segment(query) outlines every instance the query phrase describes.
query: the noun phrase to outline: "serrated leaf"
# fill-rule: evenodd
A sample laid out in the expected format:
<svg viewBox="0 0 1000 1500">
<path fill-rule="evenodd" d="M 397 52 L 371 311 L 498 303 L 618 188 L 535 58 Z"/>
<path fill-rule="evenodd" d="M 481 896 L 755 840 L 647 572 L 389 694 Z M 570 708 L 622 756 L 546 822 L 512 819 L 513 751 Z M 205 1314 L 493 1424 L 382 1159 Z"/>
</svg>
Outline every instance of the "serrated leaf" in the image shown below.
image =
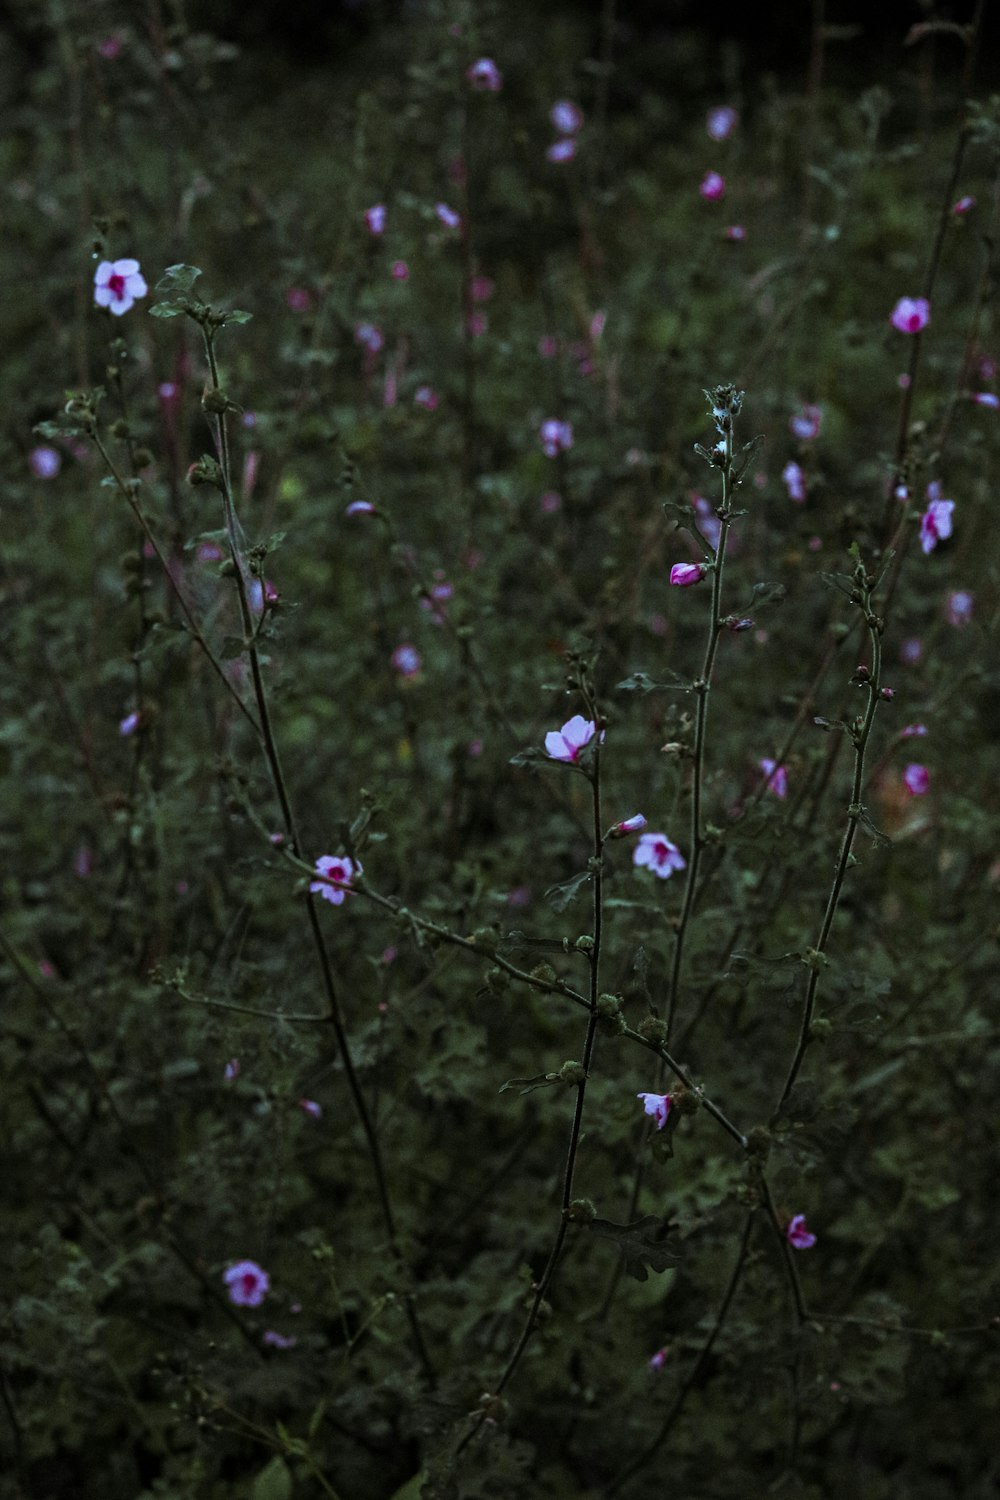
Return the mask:
<svg viewBox="0 0 1000 1500">
<path fill-rule="evenodd" d="M 555 911 L 561 914 L 580 892 L 584 885 L 592 879 L 591 871 L 584 871 L 572 877 L 565 882 L 551 886 L 544 893 L 544 899 Z"/>
<path fill-rule="evenodd" d="M 589 1225 L 591 1232 L 616 1244 L 623 1256 L 625 1273 L 641 1282 L 646 1282 L 649 1268 L 659 1274 L 678 1258 L 666 1248 L 665 1240 L 673 1225 L 648 1215 L 632 1223 L 624 1225 L 601 1219 L 593 1219 Z"/>
<path fill-rule="evenodd" d="M 293 1493 L 292 1477 L 284 1460 L 280 1455 L 276 1455 L 253 1481 L 250 1491 L 250 1500 L 291 1500 Z"/>
<path fill-rule="evenodd" d="M 199 268 L 181 263 L 168 266 L 154 287 L 154 291 L 160 293 L 183 293 L 190 292 L 193 288 L 195 283 L 202 273 Z"/>
</svg>

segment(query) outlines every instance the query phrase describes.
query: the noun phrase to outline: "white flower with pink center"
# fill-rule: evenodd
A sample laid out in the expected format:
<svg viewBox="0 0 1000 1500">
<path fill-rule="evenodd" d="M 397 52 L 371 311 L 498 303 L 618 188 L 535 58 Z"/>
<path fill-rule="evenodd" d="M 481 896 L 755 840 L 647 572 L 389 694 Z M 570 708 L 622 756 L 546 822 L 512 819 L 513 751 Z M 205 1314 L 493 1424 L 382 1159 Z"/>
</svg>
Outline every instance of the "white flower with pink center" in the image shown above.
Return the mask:
<svg viewBox="0 0 1000 1500">
<path fill-rule="evenodd" d="M 316 860 L 315 869 L 320 879 L 313 881 L 309 886 L 310 893 L 318 895 L 332 904 L 338 905 L 343 903 L 347 889 L 351 886 L 355 876 L 362 873 L 361 866 L 345 856 L 323 856 Z"/>
<path fill-rule="evenodd" d="M 545 752 L 553 759 L 569 763 L 577 763 L 583 750 L 595 736 L 596 726 L 593 721 L 586 720 L 580 715 L 575 715 L 563 725 L 559 731 L 547 732 L 545 739 Z"/>
<path fill-rule="evenodd" d="M 270 1287 L 270 1279 L 268 1273 L 252 1260 L 243 1260 L 229 1267 L 224 1274 L 224 1281 L 227 1287 L 230 1301 L 236 1305 L 255 1307 L 261 1304 Z"/>
<path fill-rule="evenodd" d="M 147 284 L 140 271 L 139 262 L 128 257 L 114 262 L 102 261 L 96 269 L 94 284 L 94 302 L 100 307 L 108 308 L 112 314 L 119 316 L 130 310 L 137 298 L 146 297 L 148 290 Z"/>
<path fill-rule="evenodd" d="M 639 1093 L 636 1097 L 643 1101 L 645 1114 L 653 1118 L 655 1122 L 657 1130 L 662 1130 L 667 1123 L 672 1103 L 671 1094 Z"/>
<path fill-rule="evenodd" d="M 633 864 L 638 868 L 649 868 L 658 878 L 667 879 L 676 871 L 683 870 L 687 864 L 677 847 L 663 833 L 648 833 L 641 836 L 633 853 Z"/>
</svg>

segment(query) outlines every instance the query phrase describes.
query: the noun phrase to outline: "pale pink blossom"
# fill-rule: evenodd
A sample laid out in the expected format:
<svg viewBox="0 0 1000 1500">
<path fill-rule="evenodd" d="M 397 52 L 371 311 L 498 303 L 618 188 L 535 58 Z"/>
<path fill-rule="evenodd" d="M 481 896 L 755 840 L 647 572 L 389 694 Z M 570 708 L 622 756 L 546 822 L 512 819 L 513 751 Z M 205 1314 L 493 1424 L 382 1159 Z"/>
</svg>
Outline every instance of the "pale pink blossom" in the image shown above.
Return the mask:
<svg viewBox="0 0 1000 1500">
<path fill-rule="evenodd" d="M 968 590 L 954 590 L 948 594 L 946 604 L 946 615 L 950 624 L 961 627 L 971 623 L 974 603 L 974 594 Z"/>
<path fill-rule="evenodd" d="M 765 757 L 758 761 L 758 766 L 767 779 L 767 789 L 780 799 L 784 799 L 787 794 L 787 772 L 785 767 L 776 763 L 773 759 Z"/>
<path fill-rule="evenodd" d="M 37 477 L 43 479 L 50 479 L 55 477 L 60 471 L 62 459 L 58 450 L 48 445 L 39 445 L 32 450 L 29 456 L 29 465 L 33 474 Z"/>
<path fill-rule="evenodd" d="M 707 201 L 713 202 L 721 200 L 725 196 L 726 186 L 724 177 L 716 171 L 708 171 L 703 177 L 699 186 L 700 196 Z"/>
<path fill-rule="evenodd" d="M 139 726 L 140 720 L 140 715 L 138 711 L 133 711 L 121 719 L 119 723 L 118 729 L 120 736 L 125 737 L 131 736 Z"/>
<path fill-rule="evenodd" d="M 635 1096 L 644 1102 L 644 1113 L 655 1121 L 657 1130 L 662 1130 L 667 1122 L 673 1101 L 670 1094 L 640 1093 Z"/>
<path fill-rule="evenodd" d="M 785 484 L 790 499 L 801 504 L 807 497 L 805 473 L 799 464 L 794 461 L 789 461 L 782 471 L 782 479 Z"/>
<path fill-rule="evenodd" d="M 986 408 L 995 410 L 1000 409 L 1000 397 L 995 393 L 982 391 L 973 393 L 971 398 L 975 404 Z"/>
<path fill-rule="evenodd" d="M 807 1229 L 805 1215 L 799 1214 L 793 1217 L 788 1224 L 785 1233 L 787 1241 L 793 1248 L 801 1250 L 812 1248 L 816 1243 L 816 1236 Z"/>
<path fill-rule="evenodd" d="M 558 341 L 554 335 L 544 335 L 538 340 L 537 349 L 541 358 L 546 359 L 554 358 L 558 352 Z"/>
<path fill-rule="evenodd" d="M 539 437 L 546 457 L 554 458 L 572 448 L 574 440 L 573 427 L 570 422 L 549 418 L 542 422 L 539 431 Z"/>
<path fill-rule="evenodd" d="M 94 283 L 94 301 L 99 307 L 109 308 L 114 315 L 119 316 L 130 310 L 137 298 L 146 297 L 148 290 L 147 284 L 141 273 L 138 260 L 127 258 L 113 262 L 103 261 L 96 268 Z"/>
<path fill-rule="evenodd" d="M 959 216 L 966 214 L 972 210 L 976 205 L 977 200 L 973 195 L 963 195 L 953 206 L 952 213 Z"/>
<path fill-rule="evenodd" d="M 706 121 L 706 131 L 710 138 L 716 141 L 726 140 L 736 129 L 739 117 L 737 111 L 732 107 L 727 105 L 715 107 L 709 110 Z"/>
<path fill-rule="evenodd" d="M 924 737 L 929 733 L 926 725 L 918 722 L 904 727 L 900 732 L 900 738 L 919 737 Z"/>
<path fill-rule="evenodd" d="M 907 638 L 900 645 L 900 657 L 903 662 L 908 665 L 916 664 L 921 659 L 923 652 L 923 641 L 919 638 Z"/>
<path fill-rule="evenodd" d="M 647 820 L 643 814 L 635 814 L 613 825 L 611 832 L 611 837 L 623 837 L 635 832 L 641 832 L 647 825 Z"/>
<path fill-rule="evenodd" d="M 921 297 L 916 298 L 902 297 L 897 302 L 890 317 L 891 324 L 899 332 L 910 334 L 920 333 L 930 322 L 930 304 L 927 298 Z"/>
<path fill-rule="evenodd" d="M 704 565 L 699 563 L 679 563 L 671 566 L 669 580 L 670 585 L 680 587 L 689 587 L 698 583 L 706 576 L 706 569 Z"/>
<path fill-rule="evenodd" d="M 427 385 L 421 385 L 414 394 L 414 404 L 426 410 L 431 411 L 435 410 L 439 404 L 439 396 L 433 388 Z"/>
<path fill-rule="evenodd" d="M 717 549 L 721 536 L 722 523 L 716 512 L 716 508 L 710 500 L 696 493 L 691 493 L 690 499 L 697 518 L 700 531 L 713 548 Z"/>
<path fill-rule="evenodd" d="M 450 229 L 458 229 L 461 225 L 461 215 L 444 202 L 437 202 L 434 206 L 434 214 L 444 226 Z"/>
<path fill-rule="evenodd" d="M 545 737 L 545 752 L 553 759 L 569 763 L 577 763 L 582 751 L 594 737 L 597 728 L 593 721 L 586 720 L 580 715 L 576 715 L 562 725 L 560 731 L 549 731 Z"/>
<path fill-rule="evenodd" d="M 469 286 L 469 294 L 472 302 L 485 302 L 490 300 L 495 292 L 495 283 L 493 279 L 484 275 L 479 275 L 472 277 Z"/>
<path fill-rule="evenodd" d="M 306 288 L 294 287 L 288 290 L 286 298 L 287 305 L 292 312 L 306 312 L 311 309 L 313 301 L 311 293 Z"/>
<path fill-rule="evenodd" d="M 558 512 L 562 506 L 562 497 L 557 491 L 547 491 L 541 496 L 540 503 L 540 508 L 544 514 L 552 514 Z"/>
<path fill-rule="evenodd" d="M 802 441 L 812 441 L 819 435 L 822 418 L 822 409 L 817 405 L 805 404 L 790 418 L 789 427 L 794 436 Z"/>
<path fill-rule="evenodd" d="M 350 503 L 345 512 L 345 516 L 352 517 L 362 515 L 370 515 L 375 513 L 375 507 L 371 502 L 363 500 L 357 500 Z"/>
<path fill-rule="evenodd" d="M 553 143 L 546 149 L 545 156 L 550 163 L 561 164 L 572 160 L 577 152 L 577 141 L 571 137 L 565 137 Z"/>
<path fill-rule="evenodd" d="M 652 1355 L 647 1363 L 650 1370 L 654 1372 L 661 1370 L 665 1365 L 667 1357 L 667 1352 L 666 1348 L 661 1348 Z"/>
<path fill-rule="evenodd" d="M 733 242 L 742 242 L 746 240 L 747 236 L 746 228 L 743 225 L 735 224 L 726 227 L 724 233 L 727 240 Z"/>
<path fill-rule="evenodd" d="M 391 278 L 397 281 L 407 281 L 409 278 L 409 269 L 406 260 L 397 260 L 392 263 L 391 270 Z"/>
<path fill-rule="evenodd" d="M 322 1117 L 322 1106 L 316 1101 L 305 1097 L 298 1100 L 299 1106 L 303 1113 L 313 1119 L 318 1120 Z"/>
<path fill-rule="evenodd" d="M 633 854 L 633 865 L 639 868 L 649 868 L 658 878 L 667 879 L 676 871 L 686 868 L 686 862 L 677 847 L 663 833 L 647 833 L 640 836 Z"/>
<path fill-rule="evenodd" d="M 298 1339 L 294 1336 L 285 1336 L 274 1330 L 268 1328 L 262 1336 L 262 1343 L 266 1346 L 282 1350 L 288 1350 L 296 1345 Z"/>
<path fill-rule="evenodd" d="M 384 346 L 384 335 L 378 326 L 370 322 L 363 322 L 355 325 L 354 336 L 356 342 L 373 354 L 379 353 Z"/>
<path fill-rule="evenodd" d="M 255 1307 L 261 1304 L 270 1287 L 270 1279 L 268 1273 L 252 1260 L 246 1260 L 235 1263 L 227 1269 L 223 1278 L 228 1290 L 229 1299 L 236 1305 Z"/>
<path fill-rule="evenodd" d="M 371 234 L 376 237 L 381 236 L 385 231 L 387 220 L 387 209 L 385 204 L 380 202 L 371 206 L 364 211 L 364 217 L 366 226 Z"/>
<path fill-rule="evenodd" d="M 549 113 L 549 118 L 554 128 L 565 136 L 573 135 L 582 128 L 584 121 L 583 112 L 578 105 L 571 101 L 563 99 L 554 103 Z"/>
<path fill-rule="evenodd" d="M 910 795 L 921 796 L 929 792 L 930 782 L 930 775 L 926 767 L 918 763 L 910 763 L 904 769 L 902 776 L 903 783 Z"/>
<path fill-rule="evenodd" d="M 938 541 L 949 538 L 952 533 L 952 515 L 956 504 L 952 501 L 935 497 L 930 498 L 928 507 L 921 517 L 920 526 L 920 542 L 923 553 L 928 554 L 937 546 Z M 934 485 L 928 488 L 929 497 Z"/>
<path fill-rule="evenodd" d="M 225 1082 L 232 1082 L 236 1080 L 240 1073 L 240 1059 L 233 1057 L 226 1063 L 223 1074 L 223 1078 Z"/>
<path fill-rule="evenodd" d="M 121 53 L 123 46 L 123 36 L 121 32 L 116 31 L 111 33 L 99 42 L 97 46 L 97 51 L 100 57 L 105 60 L 115 60 Z"/>
<path fill-rule="evenodd" d="M 309 887 L 310 893 L 318 895 L 336 906 L 344 902 L 346 892 L 353 882 L 356 875 L 361 873 L 361 866 L 345 856 L 320 856 L 315 863 L 315 871 L 321 878 L 311 883 Z"/>
<path fill-rule="evenodd" d="M 393 665 L 403 678 L 411 678 L 418 674 L 422 666 L 422 658 L 417 650 L 412 644 L 404 643 L 396 648 L 392 654 L 391 659 Z"/>
<path fill-rule="evenodd" d="M 465 75 L 466 79 L 474 90 L 484 92 L 498 92 L 502 89 L 503 83 L 502 74 L 494 61 L 487 57 L 483 57 L 468 66 Z"/>
</svg>

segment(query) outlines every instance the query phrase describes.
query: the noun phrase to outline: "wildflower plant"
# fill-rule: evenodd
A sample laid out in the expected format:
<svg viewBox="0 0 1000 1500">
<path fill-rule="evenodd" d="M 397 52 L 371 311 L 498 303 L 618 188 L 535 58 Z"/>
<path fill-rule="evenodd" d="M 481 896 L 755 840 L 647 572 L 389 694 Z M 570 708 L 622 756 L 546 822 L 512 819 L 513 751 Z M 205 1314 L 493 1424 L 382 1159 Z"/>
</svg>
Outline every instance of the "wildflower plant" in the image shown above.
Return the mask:
<svg viewBox="0 0 1000 1500">
<path fill-rule="evenodd" d="M 21 1494 L 489 1496 L 796 1493 L 977 1492 L 997 1387 L 993 1098 L 999 1070 L 992 1010 L 1000 829 L 995 783 L 996 477 L 996 335 L 981 231 L 1000 156 L 997 108 L 976 103 L 974 34 L 964 77 L 915 38 L 896 94 L 823 84 L 821 21 L 806 90 L 753 87 L 753 67 L 728 70 L 729 103 L 694 95 L 692 77 L 717 78 L 718 38 L 667 48 L 653 89 L 641 47 L 609 24 L 597 48 L 578 13 L 530 47 L 501 7 L 405 7 L 331 92 L 330 80 L 156 16 L 67 0 L 34 22 L 8 153 L 9 382 L 0 437 L 5 455 L 4 896 L 5 1207 L 12 1230 L 0 1379 L 0 1471 Z"/>
</svg>

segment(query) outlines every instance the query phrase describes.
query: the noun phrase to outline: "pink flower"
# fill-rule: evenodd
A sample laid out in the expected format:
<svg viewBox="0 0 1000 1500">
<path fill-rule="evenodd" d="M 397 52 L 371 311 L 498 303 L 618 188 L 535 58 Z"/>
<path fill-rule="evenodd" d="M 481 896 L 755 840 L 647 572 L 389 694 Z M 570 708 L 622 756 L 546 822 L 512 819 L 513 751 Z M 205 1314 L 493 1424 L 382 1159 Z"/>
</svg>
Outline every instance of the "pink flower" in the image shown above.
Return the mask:
<svg viewBox="0 0 1000 1500">
<path fill-rule="evenodd" d="M 910 665 L 917 663 L 921 658 L 923 653 L 923 644 L 921 638 L 908 638 L 901 643 L 900 652 L 900 658 L 905 664 Z"/>
<path fill-rule="evenodd" d="M 949 593 L 946 604 L 946 613 L 949 623 L 955 626 L 965 626 L 971 622 L 974 602 L 974 594 L 968 590 L 956 590 Z"/>
<path fill-rule="evenodd" d="M 74 873 L 81 878 L 88 878 L 93 872 L 93 851 L 86 845 L 81 845 L 76 850 L 73 861 Z"/>
<path fill-rule="evenodd" d="M 546 514 L 552 514 L 559 511 L 562 505 L 562 497 L 557 491 L 547 491 L 541 496 L 540 505 L 542 512 Z"/>
<path fill-rule="evenodd" d="M 747 232 L 744 226 L 736 224 L 728 226 L 725 231 L 725 238 L 732 242 L 742 242 L 746 240 Z"/>
<path fill-rule="evenodd" d="M 927 735 L 928 731 L 927 726 L 922 723 L 915 723 L 905 726 L 900 732 L 900 738 L 917 737 L 923 737 Z"/>
<path fill-rule="evenodd" d="M 495 292 L 495 283 L 492 278 L 484 275 L 473 276 L 469 284 L 469 294 L 472 302 L 485 302 L 490 300 Z"/>
<path fill-rule="evenodd" d="M 539 429 L 539 435 L 543 450 L 546 456 L 553 458 L 572 448 L 574 440 L 573 427 L 571 423 L 551 418 L 544 420 Z"/>
<path fill-rule="evenodd" d="M 563 725 L 559 731 L 548 732 L 545 737 L 545 748 L 547 755 L 556 760 L 571 763 L 578 762 L 582 749 L 593 739 L 596 729 L 595 723 L 584 719 L 581 715 L 575 715 Z"/>
<path fill-rule="evenodd" d="M 310 310 L 312 306 L 312 295 L 306 288 L 294 287 L 288 291 L 286 299 L 289 309 L 295 312 L 305 312 Z"/>
<path fill-rule="evenodd" d="M 363 322 L 355 325 L 354 336 L 356 342 L 373 354 L 378 353 L 384 346 L 384 335 L 379 327 L 369 322 Z"/>
<path fill-rule="evenodd" d="M 974 392 L 971 398 L 975 404 L 994 410 L 1000 409 L 1000 396 L 992 392 Z"/>
<path fill-rule="evenodd" d="M 120 720 L 118 728 L 120 736 L 125 737 L 131 736 L 135 732 L 139 725 L 140 721 L 140 715 L 137 711 L 133 711 Z"/>
<path fill-rule="evenodd" d="M 224 1274 L 224 1281 L 228 1288 L 229 1299 L 236 1305 L 256 1307 L 261 1304 L 270 1287 L 270 1279 L 268 1273 L 252 1260 L 243 1260 L 229 1267 Z"/>
<path fill-rule="evenodd" d="M 412 644 L 403 643 L 394 650 L 391 659 L 393 665 L 404 678 L 412 678 L 419 672 L 422 666 L 422 659 L 418 651 Z"/>
<path fill-rule="evenodd" d="M 381 236 L 385 231 L 387 219 L 387 211 L 385 203 L 376 203 L 364 211 L 364 219 L 369 232 L 374 236 Z"/>
<path fill-rule="evenodd" d="M 717 171 L 707 171 L 700 183 L 699 192 L 703 199 L 713 202 L 721 200 L 725 196 L 726 186 L 725 179 Z"/>
<path fill-rule="evenodd" d="M 918 763 L 910 763 L 904 769 L 902 779 L 907 791 L 913 796 L 921 796 L 929 792 L 930 782 L 930 775 L 926 767 Z"/>
<path fill-rule="evenodd" d="M 997 363 L 995 359 L 987 355 L 982 355 L 979 360 L 978 367 L 980 378 L 985 381 L 991 380 L 995 378 L 997 373 Z"/>
<path fill-rule="evenodd" d="M 639 832 L 647 826 L 647 820 L 643 814 L 636 814 L 615 824 L 611 830 L 611 837 L 623 837 L 635 832 Z"/>
<path fill-rule="evenodd" d="M 123 45 L 123 38 L 121 33 L 116 31 L 111 33 L 96 45 L 98 53 L 104 60 L 114 60 L 120 55 Z"/>
<path fill-rule="evenodd" d="M 812 1248 L 816 1242 L 816 1235 L 808 1231 L 804 1215 L 798 1214 L 791 1219 L 786 1229 L 786 1239 L 793 1248 L 801 1250 Z"/>
<path fill-rule="evenodd" d="M 652 1355 L 648 1361 L 648 1368 L 654 1372 L 658 1371 L 664 1367 L 667 1357 L 667 1349 L 661 1348 Z"/>
<path fill-rule="evenodd" d="M 274 1330 L 269 1329 L 264 1332 L 262 1339 L 263 1345 L 282 1350 L 286 1350 L 295 1346 L 297 1340 L 295 1336 L 285 1336 Z"/>
<path fill-rule="evenodd" d="M 930 303 L 925 297 L 914 298 L 904 297 L 899 299 L 890 317 L 891 324 L 898 331 L 909 334 L 918 333 L 928 325 L 930 320 Z"/>
<path fill-rule="evenodd" d="M 549 145 L 545 153 L 546 159 L 551 163 L 559 164 L 567 162 L 573 159 L 577 152 L 577 141 L 571 137 L 565 137 Z"/>
<path fill-rule="evenodd" d="M 679 850 L 663 833 L 648 833 L 641 836 L 633 853 L 633 864 L 637 867 L 648 867 L 658 878 L 665 879 L 670 877 L 674 871 L 680 871 L 686 867 L 686 862 L 681 855 Z"/>
<path fill-rule="evenodd" d="M 706 123 L 706 131 L 710 138 L 716 141 L 726 140 L 736 129 L 739 117 L 737 112 L 732 106 L 720 106 L 712 109 L 708 112 Z"/>
<path fill-rule="evenodd" d="M 395 260 L 391 267 L 391 275 L 394 280 L 401 281 L 405 281 L 409 279 L 409 270 L 407 262 L 403 260 Z"/>
<path fill-rule="evenodd" d="M 434 206 L 434 214 L 444 226 L 451 229 L 458 229 L 461 225 L 461 215 L 443 202 L 437 202 Z"/>
<path fill-rule="evenodd" d="M 338 905 L 343 903 L 346 891 L 352 884 L 356 874 L 361 874 L 361 867 L 345 856 L 322 856 L 316 860 L 315 871 L 322 878 L 309 884 L 310 894 L 316 894 L 333 904 Z"/>
<path fill-rule="evenodd" d="M 807 404 L 801 407 L 799 411 L 791 417 L 789 424 L 790 429 L 794 436 L 803 441 L 810 441 L 815 439 L 819 434 L 822 418 L 822 412 L 820 406 Z"/>
<path fill-rule="evenodd" d="M 662 1130 L 667 1122 L 673 1100 L 669 1094 L 639 1093 L 636 1097 L 644 1102 L 644 1113 L 655 1120 L 657 1130 Z"/>
<path fill-rule="evenodd" d="M 371 502 L 362 500 L 353 501 L 346 509 L 345 515 L 351 517 L 361 515 L 369 515 L 375 513 L 375 507 Z"/>
<path fill-rule="evenodd" d="M 483 57 L 471 64 L 466 70 L 465 77 L 474 90 L 484 92 L 498 92 L 502 89 L 503 83 L 502 75 L 495 62 L 491 58 Z"/>
<path fill-rule="evenodd" d="M 758 766 L 767 779 L 767 789 L 780 799 L 784 799 L 787 794 L 787 775 L 786 768 L 777 764 L 771 758 L 763 758 L 758 761 Z"/>
<path fill-rule="evenodd" d="M 44 479 L 54 478 L 60 471 L 62 459 L 60 453 L 55 448 L 45 445 L 40 445 L 33 449 L 29 456 L 29 464 L 32 472 L 36 477 Z"/>
<path fill-rule="evenodd" d="M 544 359 L 550 359 L 555 357 L 558 352 L 558 340 L 552 335 L 544 335 L 539 340 L 537 346 L 539 356 Z"/>
<path fill-rule="evenodd" d="M 939 540 L 947 539 L 952 533 L 952 514 L 956 505 L 950 500 L 935 498 L 931 498 L 927 509 L 920 518 L 920 544 L 924 553 L 929 554 L 936 546 Z M 929 496 L 933 485 L 928 491 Z"/>
<path fill-rule="evenodd" d="M 148 286 L 139 269 L 139 261 L 128 258 L 113 262 L 103 261 L 96 268 L 94 284 L 94 302 L 100 307 L 109 308 L 114 315 L 119 316 L 128 311 L 137 299 L 147 295 Z"/>
<path fill-rule="evenodd" d="M 952 209 L 952 213 L 956 215 L 961 216 L 971 211 L 976 205 L 976 198 L 971 195 L 965 195 L 955 202 Z"/>
<path fill-rule="evenodd" d="M 322 1116 L 322 1107 L 317 1101 L 302 1097 L 299 1101 L 299 1108 L 312 1119 L 319 1120 Z"/>
<path fill-rule="evenodd" d="M 790 460 L 785 466 L 782 472 L 782 479 L 786 486 L 790 500 L 801 503 L 806 500 L 806 480 L 804 472 L 799 464 Z"/>
<path fill-rule="evenodd" d="M 581 129 L 584 122 L 584 116 L 580 107 L 570 100 L 563 99 L 554 103 L 549 113 L 549 118 L 554 128 L 565 136 L 572 135 Z"/>
<path fill-rule="evenodd" d="M 427 385 L 421 385 L 414 394 L 414 404 L 426 410 L 432 411 L 436 409 L 439 403 L 439 397 L 433 388 Z"/>
<path fill-rule="evenodd" d="M 697 563 L 678 563 L 671 567 L 669 578 L 670 585 L 680 587 L 688 587 L 698 583 L 706 576 L 706 570 L 703 564 Z"/>
<path fill-rule="evenodd" d="M 226 1064 L 224 1070 L 223 1077 L 225 1082 L 234 1082 L 240 1073 L 240 1063 L 238 1058 L 232 1058 Z"/>
</svg>

